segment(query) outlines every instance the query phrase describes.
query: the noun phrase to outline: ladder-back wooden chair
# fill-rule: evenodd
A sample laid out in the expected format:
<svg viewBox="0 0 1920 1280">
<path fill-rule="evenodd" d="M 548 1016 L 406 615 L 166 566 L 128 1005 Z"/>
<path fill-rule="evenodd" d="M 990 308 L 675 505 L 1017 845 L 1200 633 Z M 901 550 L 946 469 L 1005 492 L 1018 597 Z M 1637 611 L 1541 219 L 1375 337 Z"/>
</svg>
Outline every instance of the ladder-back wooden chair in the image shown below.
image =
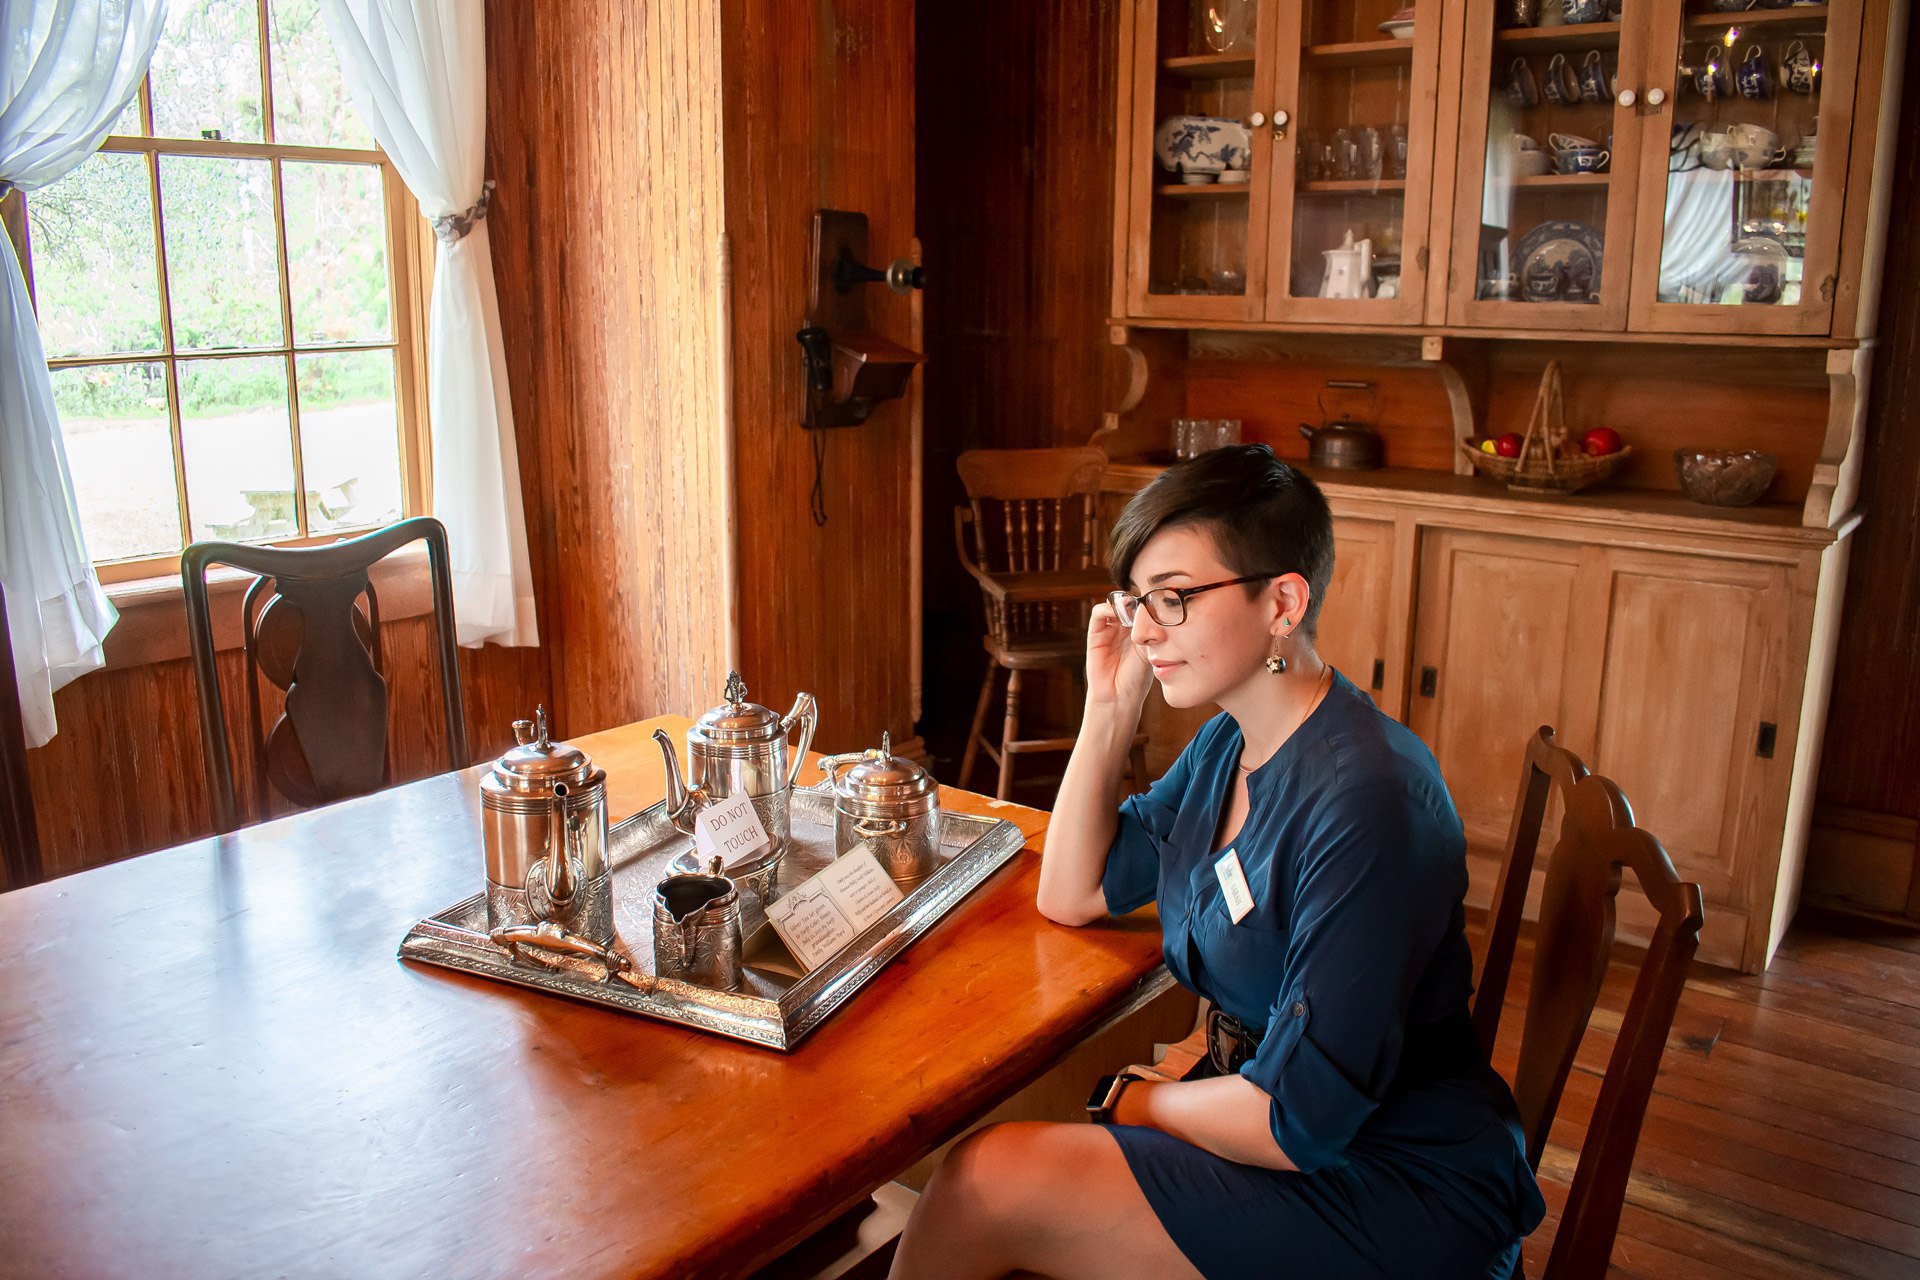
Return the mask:
<svg viewBox="0 0 1920 1280">
<path fill-rule="evenodd" d="M 201 714 L 205 763 L 217 831 L 226 833 L 240 825 L 207 590 L 206 570 L 218 563 L 256 574 L 241 603 L 245 682 L 256 813 L 268 813 L 268 784 L 297 806 L 308 807 L 377 790 L 391 780 L 387 746 L 389 693 L 381 650 L 379 601 L 368 575 L 372 565 L 414 540 L 426 542 L 431 576 L 448 769 L 464 768 L 469 762 L 457 656 L 445 528 L 432 517 L 415 517 L 366 535 L 323 546 L 280 549 L 221 542 L 196 542 L 182 555 L 182 575 Z M 285 693 L 283 711 L 270 729 L 262 727 L 261 677 Z"/>
<path fill-rule="evenodd" d="M 969 501 L 955 511 L 956 545 L 962 563 L 982 588 L 986 615 L 984 645 L 989 657 L 957 784 L 965 787 L 982 752 L 998 764 L 997 798 L 1010 799 L 1014 759 L 1023 753 L 1070 750 L 1073 736 L 1021 738 L 1020 727 L 1023 672 L 1044 669 L 1083 672 L 1089 611 L 1112 588 L 1102 563 L 1097 505 L 1107 460 L 1101 449 L 972 450 L 961 454 L 956 464 Z M 1007 672 L 1004 713 L 998 741 L 987 738 L 985 727 L 998 675 Z M 1129 761 L 1134 787 L 1145 786 L 1144 734 L 1136 736 Z"/>
<path fill-rule="evenodd" d="M 1602 1080 L 1542 1280 L 1599 1280 L 1606 1275 L 1640 1130 L 1703 921 L 1702 889 L 1680 879 L 1659 840 L 1634 824 L 1630 805 L 1618 786 L 1554 743 L 1550 727 L 1530 737 L 1504 864 L 1489 913 L 1489 940 L 1472 1011 L 1477 1033 L 1492 1056 L 1550 793 L 1558 793 L 1563 805 L 1559 834 L 1547 866 L 1513 1090 L 1525 1132 L 1528 1162 L 1537 1172 L 1564 1087 L 1608 970 L 1615 935 L 1615 904 L 1626 869 L 1659 914 Z"/>
</svg>

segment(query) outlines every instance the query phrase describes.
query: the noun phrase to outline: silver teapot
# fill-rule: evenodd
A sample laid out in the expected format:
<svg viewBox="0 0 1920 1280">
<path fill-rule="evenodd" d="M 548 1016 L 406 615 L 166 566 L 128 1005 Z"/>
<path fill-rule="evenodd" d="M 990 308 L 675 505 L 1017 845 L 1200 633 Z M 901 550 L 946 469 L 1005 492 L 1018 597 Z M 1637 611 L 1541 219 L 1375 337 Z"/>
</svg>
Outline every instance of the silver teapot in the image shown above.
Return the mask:
<svg viewBox="0 0 1920 1280">
<path fill-rule="evenodd" d="M 747 700 L 747 688 L 738 672 L 729 672 L 724 703 L 703 714 L 687 732 L 688 774 L 684 782 L 672 739 L 663 729 L 653 732 L 664 757 L 667 790 L 666 814 L 678 830 L 691 834 L 700 810 L 739 795 L 748 795 L 770 841 L 763 851 L 728 868 L 728 875 L 742 887 L 743 930 L 749 937 L 764 919 L 764 906 L 778 897 L 778 869 L 791 841 L 791 791 L 817 726 L 818 706 L 811 693 L 800 692 L 785 717 Z M 698 857 L 689 853 L 676 862 L 675 870 L 699 871 Z M 788 736 L 797 724 L 801 733 L 790 761 Z"/>
<path fill-rule="evenodd" d="M 834 793 L 836 856 L 845 853 L 859 843 L 866 842 L 892 880 L 909 892 L 933 874 L 940 866 L 941 815 L 937 781 L 913 760 L 892 755 L 889 734 L 883 733 L 881 747 L 860 752 L 825 757 L 818 763 L 826 776 L 821 785 Z"/>
<path fill-rule="evenodd" d="M 497 760 L 481 782 L 483 837 L 486 861 L 488 922 L 493 941 L 516 951 L 529 947 L 571 953 L 598 960 L 612 972 L 625 967 L 625 960 L 612 950 L 615 934 L 610 871 L 606 855 L 608 839 L 605 776 L 579 748 L 551 741 L 543 706 L 532 720 L 517 720 L 513 726 L 518 745 Z"/>
</svg>

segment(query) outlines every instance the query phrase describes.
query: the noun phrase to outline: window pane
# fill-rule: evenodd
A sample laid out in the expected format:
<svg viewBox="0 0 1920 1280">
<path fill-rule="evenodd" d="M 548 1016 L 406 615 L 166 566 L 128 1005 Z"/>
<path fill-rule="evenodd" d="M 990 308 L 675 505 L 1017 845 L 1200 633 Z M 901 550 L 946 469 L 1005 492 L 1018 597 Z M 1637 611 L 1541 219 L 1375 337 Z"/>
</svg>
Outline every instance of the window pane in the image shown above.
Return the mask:
<svg viewBox="0 0 1920 1280">
<path fill-rule="evenodd" d="M 371 149 L 375 141 L 352 106 L 320 12 L 319 0 L 271 0 L 269 7 L 272 77 L 276 142 Z"/>
<path fill-rule="evenodd" d="M 294 475 L 284 359 L 278 356 L 186 361 L 180 363 L 183 440 L 193 538 L 264 539 L 298 536 L 298 521 L 294 505 Z"/>
<path fill-rule="evenodd" d="M 385 253 L 385 210 L 381 171 L 377 165 L 286 163 L 282 172 L 295 342 L 302 345 L 354 341 L 380 341 L 389 337 L 389 292 Z"/>
<path fill-rule="evenodd" d="M 402 485 L 392 352 L 382 350 L 302 356 L 297 359 L 303 466 L 307 492 L 309 531 L 316 534 L 334 529 L 391 522 L 402 516 Z"/>
<path fill-rule="evenodd" d="M 155 351 L 160 349 L 161 327 L 147 162 L 143 156 L 102 152 L 91 156 L 65 177 L 32 194 L 27 203 L 36 302 L 43 342 L 49 358 Z"/>
<path fill-rule="evenodd" d="M 283 337 L 269 161 L 163 156 L 159 159 L 164 229 L 175 345 L 178 350 L 280 345 Z"/>
<path fill-rule="evenodd" d="M 177 552 L 181 545 L 164 367 L 160 363 L 66 367 L 50 373 L 76 498 L 91 557 L 98 561 Z"/>
<path fill-rule="evenodd" d="M 150 68 L 155 136 L 198 139 L 213 131 L 229 141 L 263 141 L 258 16 L 254 0 L 174 0 Z"/>
</svg>

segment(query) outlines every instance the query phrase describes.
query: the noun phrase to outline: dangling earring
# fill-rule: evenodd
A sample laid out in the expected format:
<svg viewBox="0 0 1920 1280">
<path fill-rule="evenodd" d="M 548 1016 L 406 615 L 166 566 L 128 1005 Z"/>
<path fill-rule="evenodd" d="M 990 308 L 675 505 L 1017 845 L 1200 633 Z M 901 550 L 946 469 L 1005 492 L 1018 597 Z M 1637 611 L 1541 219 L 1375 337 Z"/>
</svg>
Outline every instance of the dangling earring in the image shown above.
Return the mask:
<svg viewBox="0 0 1920 1280">
<path fill-rule="evenodd" d="M 1265 662 L 1265 666 L 1270 673 L 1277 675 L 1284 674 L 1287 668 L 1286 658 L 1280 652 L 1280 637 L 1276 637 L 1273 650 Z M 1289 624 L 1289 620 L 1282 618 L 1283 626 Z"/>
</svg>

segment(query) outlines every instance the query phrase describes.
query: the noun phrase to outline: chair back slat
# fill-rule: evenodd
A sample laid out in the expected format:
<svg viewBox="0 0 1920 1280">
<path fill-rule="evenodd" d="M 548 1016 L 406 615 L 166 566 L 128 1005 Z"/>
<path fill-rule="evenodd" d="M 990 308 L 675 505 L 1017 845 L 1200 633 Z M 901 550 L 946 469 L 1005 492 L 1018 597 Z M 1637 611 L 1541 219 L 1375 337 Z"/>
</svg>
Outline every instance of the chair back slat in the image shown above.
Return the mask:
<svg viewBox="0 0 1920 1280">
<path fill-rule="evenodd" d="M 956 509 L 956 537 L 976 565 L 991 573 L 1038 573 L 1089 568 L 1097 563 L 1097 502 L 1108 458 L 1097 448 L 1023 450 L 974 450 L 961 454 L 956 464 L 968 497 L 967 507 Z M 988 603 L 988 633 L 1003 642 L 1011 636 L 1085 627 L 1088 606 L 1045 603 L 1017 603 L 1001 613 Z"/>
<path fill-rule="evenodd" d="M 201 710 L 204 754 L 217 831 L 232 831 L 239 823 L 207 593 L 206 572 L 219 563 L 258 575 L 242 602 L 250 744 L 255 750 L 256 796 L 263 794 L 266 779 L 298 804 L 319 803 L 375 790 L 391 777 L 387 748 L 388 689 L 380 656 L 378 602 L 369 578 L 370 567 L 408 542 L 426 541 L 437 623 L 442 702 L 449 768 L 465 767 L 468 755 L 455 642 L 450 570 L 444 528 L 430 517 L 416 517 L 358 538 L 320 547 L 274 548 L 215 542 L 195 543 L 182 555 L 182 574 Z M 285 690 L 280 718 L 262 737 L 261 676 Z"/>
<path fill-rule="evenodd" d="M 1531 1168 L 1538 1169 L 1564 1088 L 1605 980 L 1614 949 L 1617 899 L 1627 870 L 1659 916 L 1640 968 L 1603 1078 L 1543 1280 L 1601 1280 L 1606 1274 L 1642 1123 L 1705 914 L 1700 887 L 1680 879 L 1659 840 L 1634 823 L 1631 807 L 1617 785 L 1553 742 L 1552 729 L 1543 727 L 1530 739 L 1503 872 L 1495 891 L 1486 960 L 1474 1007 L 1475 1026 L 1490 1051 L 1497 1029 L 1550 792 L 1559 796 L 1563 809 L 1558 839 L 1550 854 L 1543 889 L 1525 1020 L 1513 1085 Z"/>
</svg>

